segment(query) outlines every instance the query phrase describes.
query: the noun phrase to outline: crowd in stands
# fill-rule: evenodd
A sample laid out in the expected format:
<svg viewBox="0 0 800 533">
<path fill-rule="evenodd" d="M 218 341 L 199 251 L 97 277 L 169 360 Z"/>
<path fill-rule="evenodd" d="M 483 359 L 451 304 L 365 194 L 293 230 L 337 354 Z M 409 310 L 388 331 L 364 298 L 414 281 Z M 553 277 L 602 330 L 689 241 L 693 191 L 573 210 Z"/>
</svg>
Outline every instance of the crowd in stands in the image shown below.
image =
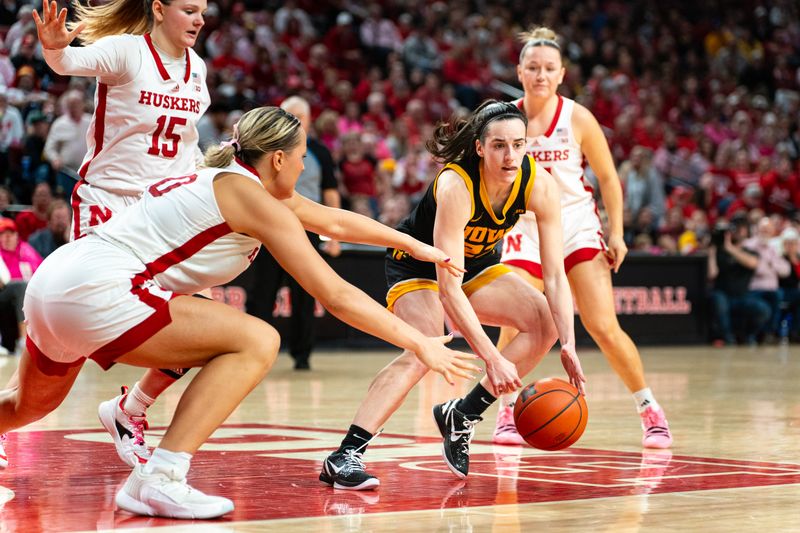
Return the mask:
<svg viewBox="0 0 800 533">
<path fill-rule="evenodd" d="M 485 98 L 517 98 L 518 33 L 538 23 L 552 27 L 560 34 L 569 66 L 560 92 L 589 108 L 605 129 L 625 192 L 625 238 L 631 251 L 654 254 L 694 254 L 726 246 L 713 238 L 733 219 L 747 221 L 752 239 L 767 243 L 791 268 L 780 262 L 776 277 L 765 284 L 760 271 L 747 291 L 793 294 L 794 301 L 766 296 L 772 315 L 754 332 L 760 338 L 779 333 L 780 317 L 797 310 L 798 243 L 800 193 L 800 5 L 791 0 L 724 2 L 632 2 L 591 0 L 581 3 L 533 0 L 526 2 L 388 0 L 367 2 L 294 0 L 261 2 L 221 0 L 209 3 L 196 51 L 207 60 L 212 105 L 200 123 L 201 148 L 224 139 L 242 112 L 260 105 L 278 105 L 289 95 L 299 95 L 311 102 L 315 136 L 332 151 L 345 206 L 394 226 L 419 199 L 438 168 L 423 147 L 436 121 L 469 112 Z M 31 15 L 32 5 L 4 1 L 0 5 L 0 127 L 0 211 L 10 216 L 9 206 L 33 203 L 32 216 L 17 220 L 20 239 L 47 225 L 49 209 L 35 198 L 44 182 L 55 197 L 68 198 L 83 156 L 94 87 L 84 78 L 63 78 L 50 71 L 42 60 Z M 735 341 L 720 330 L 720 342 Z"/>
</svg>

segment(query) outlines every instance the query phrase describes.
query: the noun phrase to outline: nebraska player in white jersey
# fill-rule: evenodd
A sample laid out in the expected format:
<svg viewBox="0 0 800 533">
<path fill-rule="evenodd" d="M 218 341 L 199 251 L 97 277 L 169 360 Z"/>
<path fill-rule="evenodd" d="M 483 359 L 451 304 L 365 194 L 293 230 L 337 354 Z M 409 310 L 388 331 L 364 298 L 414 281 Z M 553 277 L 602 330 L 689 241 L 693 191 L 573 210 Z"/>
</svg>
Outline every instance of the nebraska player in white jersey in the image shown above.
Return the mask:
<svg viewBox="0 0 800 533">
<path fill-rule="evenodd" d="M 34 11 L 34 17 L 46 60 L 51 68 L 60 74 L 96 77 L 95 110 L 87 137 L 88 151 L 79 172 L 81 178 L 72 194 L 73 219 L 72 238 L 78 240 L 139 199 L 146 188 L 161 177 L 192 173 L 201 159 L 198 143 L 197 121 L 209 105 L 205 62 L 191 49 L 204 23 L 205 0 L 114 0 L 92 7 L 76 4 L 77 22 L 69 24 L 71 31 L 67 31 L 66 10 L 58 12 L 56 3 L 43 0 L 41 17 Z M 182 369 L 149 370 L 130 392 L 101 405 L 99 411 L 101 420 L 114 439 L 118 455 L 131 466 L 150 457 L 143 435 L 146 408 L 183 373 Z M 85 43 L 84 47 L 67 46 L 76 36 Z"/>
<path fill-rule="evenodd" d="M 646 382 L 639 352 L 629 336 L 621 329 L 616 316 L 610 272 L 617 272 L 627 253 L 623 237 L 622 213 L 623 199 L 621 186 L 606 139 L 595 117 L 583 106 L 556 93 L 565 73 L 561 49 L 552 30 L 541 27 L 522 35 L 524 44 L 517 69 L 518 77 L 524 88 L 524 96 L 516 102 L 528 117 L 529 153 L 556 178 L 561 187 L 561 198 L 565 267 L 582 323 L 634 397 L 644 432 L 642 442 L 645 447 L 668 448 L 673 440 L 664 413 Z M 536 219 L 524 214 L 513 230 L 506 235 L 502 260 L 540 290 L 543 286 Z M 502 402 L 493 439 L 499 443 L 523 443 L 514 426 L 510 405 L 516 398 L 507 396 Z M 591 186 L 586 181 L 583 170 L 584 158 L 596 174 L 608 216 L 609 231 L 606 245 Z M 504 347 L 517 333 L 504 327 L 498 345 Z"/>
<path fill-rule="evenodd" d="M 254 109 L 241 117 L 238 137 L 228 145 L 210 150 L 206 158 L 209 168 L 184 176 L 163 179 L 148 187 L 141 201 L 120 212 L 90 235 L 61 247 L 49 256 L 29 282 L 24 307 L 29 325 L 27 348 L 22 355 L 18 387 L 0 392 L 0 432 L 18 428 L 46 415 L 64 400 L 87 357 L 107 368 L 115 362 L 154 368 L 161 366 L 189 366 L 202 367 L 181 398 L 172 421 L 161 442 L 145 464 L 138 464 L 116 496 L 117 507 L 138 514 L 179 518 L 213 518 L 234 510 L 231 499 L 206 495 L 185 483 L 192 455 L 261 380 L 275 361 L 280 343 L 278 333 L 265 322 L 217 301 L 186 296 L 202 288 L 231 280 L 247 267 L 262 243 L 299 282 L 343 321 L 417 354 L 421 361 L 453 383 L 455 376 L 468 377 L 479 369 L 467 361 L 476 358 L 444 347 L 444 338 L 428 338 L 393 315 L 370 297 L 338 277 L 305 238 L 304 228 L 339 239 L 404 249 L 418 259 L 434 262 L 457 277 L 462 273 L 442 251 L 358 214 L 321 206 L 295 193 L 294 185 L 302 169 L 307 137 L 298 119 L 277 107 Z"/>
</svg>

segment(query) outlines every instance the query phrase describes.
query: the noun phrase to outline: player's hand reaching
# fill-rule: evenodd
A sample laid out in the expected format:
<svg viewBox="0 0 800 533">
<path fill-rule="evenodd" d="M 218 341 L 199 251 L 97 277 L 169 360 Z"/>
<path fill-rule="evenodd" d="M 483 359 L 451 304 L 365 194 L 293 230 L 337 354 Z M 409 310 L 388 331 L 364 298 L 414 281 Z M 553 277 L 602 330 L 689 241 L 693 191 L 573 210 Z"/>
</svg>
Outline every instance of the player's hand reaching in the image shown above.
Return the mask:
<svg viewBox="0 0 800 533">
<path fill-rule="evenodd" d="M 428 341 L 416 355 L 430 369 L 443 375 L 447 382 L 451 385 L 455 384 L 455 376 L 471 380 L 478 374 L 482 373 L 482 369 L 471 362 L 479 358 L 475 355 L 469 354 L 449 349 L 444 345 L 452 340 L 451 334 L 445 336 L 428 338 Z"/>
<path fill-rule="evenodd" d="M 461 276 L 465 271 L 465 269 L 454 264 L 449 256 L 441 250 L 432 246 L 416 241 L 414 246 L 408 250 L 409 254 L 416 259 L 422 261 L 431 262 L 447 270 L 452 276 Z"/>
<path fill-rule="evenodd" d="M 492 394 L 497 397 L 503 394 L 509 393 L 518 389 L 522 384 L 515 365 L 498 353 L 495 357 L 485 359 L 488 378 L 493 389 Z"/>
<path fill-rule="evenodd" d="M 582 371 L 581 365 L 575 350 L 574 345 L 568 343 L 561 346 L 561 362 L 569 378 L 570 383 L 578 389 L 582 395 L 585 395 L 585 385 L 586 379 Z"/>
<path fill-rule="evenodd" d="M 83 29 L 85 24 L 81 23 L 71 31 L 67 29 L 66 24 L 67 8 L 62 8 L 59 13 L 57 1 L 53 1 L 43 0 L 41 16 L 35 9 L 32 14 L 37 29 L 39 40 L 43 48 L 48 49 L 61 49 L 66 48 Z"/>
</svg>

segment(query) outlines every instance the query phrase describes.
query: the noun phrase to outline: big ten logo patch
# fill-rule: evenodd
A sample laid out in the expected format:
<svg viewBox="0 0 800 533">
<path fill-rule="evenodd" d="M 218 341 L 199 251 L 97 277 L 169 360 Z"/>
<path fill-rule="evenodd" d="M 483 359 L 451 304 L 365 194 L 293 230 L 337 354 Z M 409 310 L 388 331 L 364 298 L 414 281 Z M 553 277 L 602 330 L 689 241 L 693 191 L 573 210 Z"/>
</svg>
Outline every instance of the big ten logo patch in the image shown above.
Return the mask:
<svg viewBox="0 0 800 533">
<path fill-rule="evenodd" d="M 292 317 L 292 308 L 291 289 L 285 286 L 278 289 L 272 314 L 273 317 Z M 325 309 L 319 302 L 315 300 L 314 305 L 314 311 L 313 316 L 317 318 L 323 317 L 325 314 Z"/>
<path fill-rule="evenodd" d="M 211 288 L 211 293 L 214 300 L 227 304 L 243 312 L 246 312 L 247 295 L 245 290 L 241 287 L 233 285 L 228 286 L 219 286 Z"/>
</svg>

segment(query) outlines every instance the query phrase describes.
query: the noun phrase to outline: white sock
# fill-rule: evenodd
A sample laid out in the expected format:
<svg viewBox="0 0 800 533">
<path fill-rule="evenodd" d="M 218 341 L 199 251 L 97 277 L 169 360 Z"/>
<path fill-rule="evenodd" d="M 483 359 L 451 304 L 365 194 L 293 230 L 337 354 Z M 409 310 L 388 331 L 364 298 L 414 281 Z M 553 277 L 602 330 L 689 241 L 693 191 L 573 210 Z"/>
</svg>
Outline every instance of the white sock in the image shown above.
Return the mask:
<svg viewBox="0 0 800 533">
<path fill-rule="evenodd" d="M 513 407 L 519 395 L 519 391 L 513 391 L 515 392 L 507 393 L 503 394 L 499 399 L 499 406 L 501 409 L 507 407 Z"/>
<path fill-rule="evenodd" d="M 145 414 L 146 409 L 152 405 L 155 401 L 155 399 L 150 397 L 143 392 L 138 381 L 129 392 L 123 406 L 124 411 L 130 415 L 137 416 L 141 416 Z"/>
<path fill-rule="evenodd" d="M 633 393 L 634 400 L 636 404 L 638 413 L 641 413 L 651 406 L 655 409 L 659 409 L 659 405 L 654 396 L 650 388 L 649 387 L 640 390 Z"/>
<path fill-rule="evenodd" d="M 146 474 L 151 474 L 154 472 L 162 472 L 170 476 L 172 479 L 179 480 L 185 479 L 187 473 L 190 467 L 190 462 L 193 455 L 185 452 L 174 452 L 160 448 L 156 448 L 153 452 L 151 457 L 144 466 L 142 471 Z"/>
</svg>

